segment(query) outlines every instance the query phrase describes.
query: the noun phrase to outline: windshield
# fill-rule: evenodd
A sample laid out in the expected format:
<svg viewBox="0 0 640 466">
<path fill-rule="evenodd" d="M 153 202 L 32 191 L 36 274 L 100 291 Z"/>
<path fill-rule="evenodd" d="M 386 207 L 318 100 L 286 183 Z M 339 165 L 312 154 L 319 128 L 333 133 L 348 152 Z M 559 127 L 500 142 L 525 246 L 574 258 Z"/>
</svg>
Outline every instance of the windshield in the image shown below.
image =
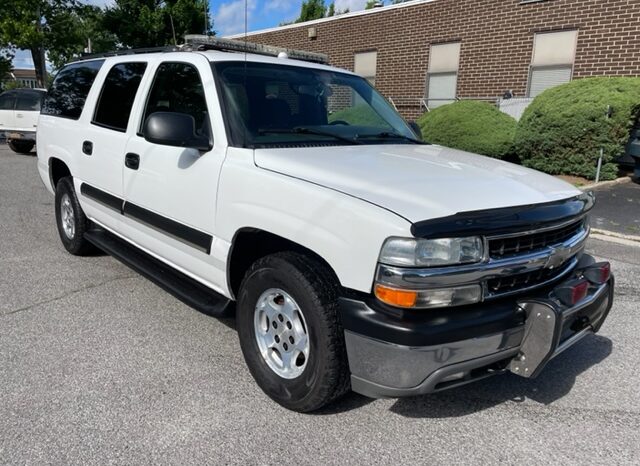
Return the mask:
<svg viewBox="0 0 640 466">
<path fill-rule="evenodd" d="M 408 125 L 379 93 L 363 78 L 349 74 L 287 65 L 245 62 L 214 62 L 213 67 L 217 75 L 227 123 L 232 145 L 239 147 L 294 147 L 316 145 L 384 144 L 393 143 L 416 144 L 416 136 Z"/>
</svg>

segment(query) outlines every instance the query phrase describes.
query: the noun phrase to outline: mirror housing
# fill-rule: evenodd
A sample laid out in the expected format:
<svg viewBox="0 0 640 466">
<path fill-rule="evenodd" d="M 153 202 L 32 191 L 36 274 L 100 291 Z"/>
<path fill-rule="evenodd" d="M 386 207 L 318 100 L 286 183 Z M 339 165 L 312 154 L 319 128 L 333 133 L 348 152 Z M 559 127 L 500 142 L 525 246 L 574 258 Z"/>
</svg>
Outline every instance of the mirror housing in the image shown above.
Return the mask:
<svg viewBox="0 0 640 466">
<path fill-rule="evenodd" d="M 416 135 L 417 139 L 422 140 L 422 133 L 420 128 L 416 121 L 412 121 L 414 120 L 408 122 L 408 123 L 410 127 Z"/>
<path fill-rule="evenodd" d="M 155 144 L 196 149 L 202 152 L 210 151 L 213 145 L 208 137 L 196 134 L 195 123 L 193 116 L 184 113 L 168 112 L 155 112 L 148 116 L 143 127 L 143 136 L 147 141 Z"/>
</svg>

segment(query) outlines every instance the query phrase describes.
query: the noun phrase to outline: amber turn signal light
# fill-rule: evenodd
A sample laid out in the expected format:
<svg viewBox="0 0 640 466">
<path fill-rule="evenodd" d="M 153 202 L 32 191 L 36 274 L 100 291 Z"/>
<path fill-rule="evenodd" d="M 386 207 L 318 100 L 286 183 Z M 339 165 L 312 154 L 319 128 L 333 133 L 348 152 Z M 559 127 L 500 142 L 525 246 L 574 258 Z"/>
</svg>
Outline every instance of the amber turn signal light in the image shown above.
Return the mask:
<svg viewBox="0 0 640 466">
<path fill-rule="evenodd" d="M 416 303 L 419 294 L 415 291 L 410 291 L 397 289 L 384 286 L 379 284 L 375 286 L 375 294 L 378 299 L 384 303 L 393 306 L 407 308 L 413 307 Z"/>
</svg>

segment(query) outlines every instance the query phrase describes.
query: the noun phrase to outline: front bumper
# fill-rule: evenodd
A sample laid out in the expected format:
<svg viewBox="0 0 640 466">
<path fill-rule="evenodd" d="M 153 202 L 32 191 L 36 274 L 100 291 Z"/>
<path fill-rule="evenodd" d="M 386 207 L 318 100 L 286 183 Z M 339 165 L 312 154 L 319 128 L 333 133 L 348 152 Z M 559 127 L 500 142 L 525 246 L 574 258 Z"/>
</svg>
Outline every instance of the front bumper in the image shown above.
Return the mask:
<svg viewBox="0 0 640 466">
<path fill-rule="evenodd" d="M 549 297 L 550 289 L 544 289 L 532 294 L 495 302 L 473 305 L 457 309 L 422 311 L 429 317 L 412 319 L 407 316 L 393 316 L 375 309 L 373 303 L 362 300 L 343 298 L 341 302 L 341 312 L 350 367 L 352 390 L 370 397 L 399 397 L 426 394 L 458 386 L 508 371 L 526 377 L 536 377 L 550 360 L 589 334 L 599 330 L 612 305 L 614 281 L 612 276 L 605 284 L 590 286 L 587 296 L 570 308 Z"/>
</svg>

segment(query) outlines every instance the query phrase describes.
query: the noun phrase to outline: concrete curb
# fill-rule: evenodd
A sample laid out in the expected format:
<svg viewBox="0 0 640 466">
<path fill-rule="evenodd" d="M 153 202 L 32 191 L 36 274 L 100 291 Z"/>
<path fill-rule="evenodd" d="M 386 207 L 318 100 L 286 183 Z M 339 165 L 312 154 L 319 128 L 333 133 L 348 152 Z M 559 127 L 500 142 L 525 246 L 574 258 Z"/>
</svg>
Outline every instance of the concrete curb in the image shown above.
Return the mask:
<svg viewBox="0 0 640 466">
<path fill-rule="evenodd" d="M 584 190 L 588 190 L 595 189 L 612 185 L 631 182 L 633 177 L 627 176 L 625 177 L 617 178 L 616 180 L 597 182 L 599 183 L 593 183 L 586 185 L 577 187 L 579 189 Z"/>
<path fill-rule="evenodd" d="M 606 230 L 596 229 L 598 228 L 592 228 L 590 237 L 595 239 L 599 239 L 604 241 L 608 241 L 640 247 L 640 236 L 632 235 L 627 235 Z"/>
</svg>

